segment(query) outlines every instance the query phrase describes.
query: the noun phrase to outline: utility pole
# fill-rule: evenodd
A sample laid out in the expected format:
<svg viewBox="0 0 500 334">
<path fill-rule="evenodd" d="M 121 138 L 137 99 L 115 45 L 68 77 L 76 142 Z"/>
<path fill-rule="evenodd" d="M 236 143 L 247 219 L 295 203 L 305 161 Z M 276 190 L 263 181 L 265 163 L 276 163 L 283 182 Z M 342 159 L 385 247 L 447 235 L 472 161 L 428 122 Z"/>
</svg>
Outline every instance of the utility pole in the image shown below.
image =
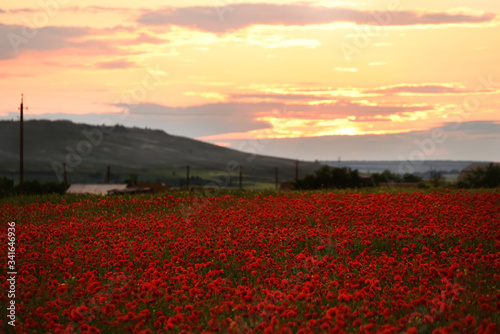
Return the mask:
<svg viewBox="0 0 500 334">
<path fill-rule="evenodd" d="M 24 191 L 23 190 L 24 168 L 23 153 L 24 155 L 23 144 L 24 140 L 23 125 L 23 93 L 21 96 L 21 103 L 19 108 L 20 112 L 20 189 L 20 195 L 23 195 Z"/>
<path fill-rule="evenodd" d="M 107 184 L 111 183 L 110 182 L 110 166 L 107 166 L 107 170 L 105 179 L 104 183 Z"/>
</svg>

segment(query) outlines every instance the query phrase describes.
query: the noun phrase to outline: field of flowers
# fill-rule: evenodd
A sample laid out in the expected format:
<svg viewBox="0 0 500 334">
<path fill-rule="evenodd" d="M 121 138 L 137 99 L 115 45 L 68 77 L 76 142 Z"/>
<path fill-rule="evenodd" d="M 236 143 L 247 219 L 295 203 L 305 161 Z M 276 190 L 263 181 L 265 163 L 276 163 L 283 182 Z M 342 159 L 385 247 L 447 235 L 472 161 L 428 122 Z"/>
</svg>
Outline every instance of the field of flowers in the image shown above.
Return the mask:
<svg viewBox="0 0 500 334">
<path fill-rule="evenodd" d="M 402 333 L 498 333 L 500 329 L 500 192 L 460 192 L 355 194 L 351 193 L 301 193 L 204 196 L 188 196 L 85 198 L 79 200 L 22 204 L 0 204 L 0 214 L 6 227 L 8 221 L 16 222 L 16 261 L 18 268 L 16 288 L 16 332 L 39 333 L 127 333 L 206 333 L 213 332 L 236 333 Z M 2 254 L 7 254 L 7 232 L 5 227 L 1 237 Z M 6 316 L 1 316 L 0 328 L 11 330 Z M 6 292 L 0 298 L 3 311 L 8 302 Z M 1 277 L 4 287 L 8 287 L 4 270 Z"/>
</svg>

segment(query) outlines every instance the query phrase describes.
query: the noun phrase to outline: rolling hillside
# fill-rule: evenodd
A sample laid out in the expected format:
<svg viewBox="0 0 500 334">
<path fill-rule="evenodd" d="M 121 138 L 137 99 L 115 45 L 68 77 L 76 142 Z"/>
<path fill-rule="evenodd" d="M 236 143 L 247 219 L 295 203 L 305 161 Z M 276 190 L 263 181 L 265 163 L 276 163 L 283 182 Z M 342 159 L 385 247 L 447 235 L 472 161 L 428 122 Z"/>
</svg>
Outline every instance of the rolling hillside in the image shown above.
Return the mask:
<svg viewBox="0 0 500 334">
<path fill-rule="evenodd" d="M 217 183 L 226 186 L 238 186 L 238 165 L 243 166 L 244 187 L 254 187 L 273 186 L 275 179 L 275 167 L 279 168 L 279 181 L 291 181 L 295 176 L 295 161 L 254 154 L 263 143 L 249 141 L 242 152 L 183 137 L 173 136 L 161 131 L 118 126 L 101 128 L 85 124 L 76 124 L 69 121 L 56 121 L 36 120 L 24 122 L 24 158 L 25 179 L 37 179 L 41 181 L 56 181 L 62 176 L 62 164 L 66 162 L 69 182 L 78 183 L 99 183 L 104 181 L 107 165 L 111 167 L 111 182 L 122 182 L 134 175 L 141 181 L 161 181 L 170 186 L 182 186 L 186 178 L 186 166 L 190 165 L 191 185 L 204 185 L 212 181 L 219 175 Z M 17 181 L 19 166 L 19 122 L 7 121 L 0 121 L 0 174 L 11 178 Z M 310 173 L 320 166 L 318 163 L 300 161 L 299 166 L 299 176 Z"/>
</svg>

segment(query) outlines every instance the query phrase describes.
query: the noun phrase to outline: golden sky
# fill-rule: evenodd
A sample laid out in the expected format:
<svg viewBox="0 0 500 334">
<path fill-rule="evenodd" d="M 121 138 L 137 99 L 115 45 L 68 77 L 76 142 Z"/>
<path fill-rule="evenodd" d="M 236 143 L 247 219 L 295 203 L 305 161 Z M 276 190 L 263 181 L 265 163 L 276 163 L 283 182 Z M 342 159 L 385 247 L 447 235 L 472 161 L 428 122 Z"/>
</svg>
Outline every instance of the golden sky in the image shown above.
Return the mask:
<svg viewBox="0 0 500 334">
<path fill-rule="evenodd" d="M 4 1 L 0 1 L 0 119 L 16 119 L 21 92 L 25 94 L 28 118 L 62 118 L 93 123 L 117 123 L 162 129 L 168 132 L 233 147 L 242 140 L 272 138 L 281 139 L 343 135 L 391 135 L 435 129 L 451 123 L 476 125 L 466 135 L 479 137 L 483 125 L 491 145 L 499 144 L 500 116 L 500 2 L 496 0 L 463 1 L 390 0 L 380 1 L 238 1 L 224 0 L 202 1 L 158 1 L 72 0 Z"/>
</svg>

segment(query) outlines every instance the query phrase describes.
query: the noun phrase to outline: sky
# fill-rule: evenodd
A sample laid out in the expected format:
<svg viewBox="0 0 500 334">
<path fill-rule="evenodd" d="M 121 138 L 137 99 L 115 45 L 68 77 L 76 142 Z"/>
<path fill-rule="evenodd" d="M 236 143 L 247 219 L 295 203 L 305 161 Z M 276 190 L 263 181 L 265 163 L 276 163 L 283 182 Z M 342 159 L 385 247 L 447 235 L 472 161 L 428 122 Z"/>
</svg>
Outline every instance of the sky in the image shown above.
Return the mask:
<svg viewBox="0 0 500 334">
<path fill-rule="evenodd" d="M 20 97 L 24 93 L 25 119 L 63 119 L 92 124 L 118 124 L 163 130 L 170 134 L 188 137 L 248 152 L 305 160 L 395 160 L 407 161 L 436 160 L 473 160 L 500 161 L 500 2 L 496 0 L 467 1 L 463 0 L 286 1 L 186 0 L 180 1 L 74 0 L 0 1 L 0 120 L 18 120 Z"/>
</svg>

